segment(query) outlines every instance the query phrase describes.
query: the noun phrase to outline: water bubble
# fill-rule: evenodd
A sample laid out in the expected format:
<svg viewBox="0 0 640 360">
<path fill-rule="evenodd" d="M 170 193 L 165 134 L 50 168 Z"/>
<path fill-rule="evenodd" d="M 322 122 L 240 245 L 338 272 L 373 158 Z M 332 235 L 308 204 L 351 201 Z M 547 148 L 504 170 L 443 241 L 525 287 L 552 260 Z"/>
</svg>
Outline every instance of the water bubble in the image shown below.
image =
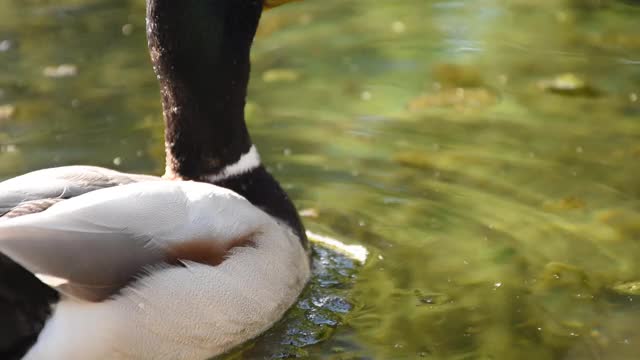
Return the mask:
<svg viewBox="0 0 640 360">
<path fill-rule="evenodd" d="M 126 24 L 124 25 L 123 25 L 121 30 L 123 35 L 128 36 L 132 34 L 133 30 L 133 25 L 131 24 Z"/>
<path fill-rule="evenodd" d="M 4 52 L 10 50 L 12 46 L 12 45 L 11 41 L 7 40 L 3 40 L 1 41 L 0 42 L 0 52 Z"/>
<path fill-rule="evenodd" d="M 391 24 L 391 28 L 394 33 L 399 34 L 404 33 L 406 30 L 406 25 L 401 21 L 395 21 Z"/>
<path fill-rule="evenodd" d="M 43 73 L 44 76 L 52 78 L 58 78 L 71 77 L 77 75 L 78 71 L 77 66 L 73 64 L 61 64 L 57 66 L 48 66 L 44 68 Z"/>
</svg>

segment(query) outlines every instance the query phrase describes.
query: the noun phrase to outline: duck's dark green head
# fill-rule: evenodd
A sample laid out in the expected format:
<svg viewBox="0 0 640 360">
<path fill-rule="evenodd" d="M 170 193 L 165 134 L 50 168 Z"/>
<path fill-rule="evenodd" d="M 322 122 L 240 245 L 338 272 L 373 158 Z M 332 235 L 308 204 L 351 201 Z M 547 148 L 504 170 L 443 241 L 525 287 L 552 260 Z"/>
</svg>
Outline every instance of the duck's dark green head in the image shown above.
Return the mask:
<svg viewBox="0 0 640 360">
<path fill-rule="evenodd" d="M 241 155 L 249 151 L 251 143 L 244 121 L 244 108 L 250 67 L 249 52 L 263 10 L 282 5 L 295 0 L 147 0 L 147 33 L 152 61 L 161 86 L 166 127 L 167 175 L 190 179 L 215 174 L 228 165 L 237 162 Z"/>
</svg>

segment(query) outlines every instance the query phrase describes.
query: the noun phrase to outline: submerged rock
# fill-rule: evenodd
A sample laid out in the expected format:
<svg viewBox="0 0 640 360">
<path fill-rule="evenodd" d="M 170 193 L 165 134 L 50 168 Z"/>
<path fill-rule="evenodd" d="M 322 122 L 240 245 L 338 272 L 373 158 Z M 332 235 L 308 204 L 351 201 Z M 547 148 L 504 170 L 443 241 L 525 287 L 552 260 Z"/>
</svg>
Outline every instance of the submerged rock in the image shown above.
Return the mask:
<svg viewBox="0 0 640 360">
<path fill-rule="evenodd" d="M 579 289 L 586 293 L 591 293 L 592 291 L 591 280 L 587 274 L 582 268 L 562 262 L 550 262 L 545 265 L 541 274 L 538 279 L 537 286 L 548 289 L 553 288 L 564 288 Z"/>
<path fill-rule="evenodd" d="M 262 80 L 267 83 L 284 82 L 294 82 L 300 79 L 300 73 L 295 70 L 291 69 L 286 69 L 270 69 L 265 71 L 262 75 Z"/>
<path fill-rule="evenodd" d="M 52 78 L 58 78 L 71 77 L 77 75 L 78 70 L 76 65 L 70 64 L 63 64 L 55 66 L 48 66 L 44 68 L 43 73 L 44 76 Z"/>
<path fill-rule="evenodd" d="M 569 196 L 556 201 L 547 201 L 544 205 L 545 210 L 554 211 L 560 211 L 575 210 L 584 209 L 586 206 L 586 202 L 582 199 L 578 197 L 574 196 Z"/>
<path fill-rule="evenodd" d="M 486 86 L 481 73 L 478 69 L 470 65 L 465 65 L 447 63 L 437 65 L 432 68 L 433 87 L 433 91 L 424 92 L 411 100 L 408 104 L 408 110 L 414 112 L 430 108 L 453 107 L 460 110 L 470 108 L 485 107 L 493 105 L 497 103 L 497 93 Z"/>
<path fill-rule="evenodd" d="M 616 285 L 611 288 L 614 292 L 620 295 L 629 295 L 636 296 L 640 295 L 640 281 L 635 281 L 633 282 L 622 283 L 617 285 Z"/>
<path fill-rule="evenodd" d="M 8 104 L 4 105 L 0 105 L 0 121 L 10 119 L 15 113 L 15 106 Z"/>
<path fill-rule="evenodd" d="M 597 96 L 601 93 L 590 85 L 584 78 L 572 73 L 563 73 L 551 79 L 538 81 L 538 85 L 542 90 L 562 95 L 577 96 Z"/>
<path fill-rule="evenodd" d="M 318 218 L 319 216 L 319 212 L 317 209 L 313 208 L 307 208 L 299 211 L 299 215 L 304 218 Z"/>
<path fill-rule="evenodd" d="M 394 162 L 404 166 L 421 169 L 433 169 L 433 163 L 431 159 L 424 152 L 414 151 L 405 151 L 394 154 L 393 158 Z"/>
<path fill-rule="evenodd" d="M 413 112 L 420 111 L 425 109 L 443 107 L 454 107 L 460 109 L 486 107 L 493 105 L 497 103 L 497 97 L 495 93 L 485 88 L 456 88 L 454 89 L 445 89 L 441 91 L 433 93 L 427 93 L 419 96 L 410 101 L 408 105 L 408 109 Z"/>
<path fill-rule="evenodd" d="M 625 209 L 608 209 L 598 214 L 598 220 L 602 223 L 609 225 L 613 229 L 623 238 L 635 238 L 640 236 L 640 215 L 632 211 Z"/>
<path fill-rule="evenodd" d="M 434 80 L 444 87 L 451 87 L 456 88 L 461 87 L 465 88 L 474 87 L 482 87 L 484 83 L 481 73 L 477 68 L 469 65 L 465 65 L 445 63 L 446 64 L 440 64 L 433 67 L 432 72 Z"/>
</svg>

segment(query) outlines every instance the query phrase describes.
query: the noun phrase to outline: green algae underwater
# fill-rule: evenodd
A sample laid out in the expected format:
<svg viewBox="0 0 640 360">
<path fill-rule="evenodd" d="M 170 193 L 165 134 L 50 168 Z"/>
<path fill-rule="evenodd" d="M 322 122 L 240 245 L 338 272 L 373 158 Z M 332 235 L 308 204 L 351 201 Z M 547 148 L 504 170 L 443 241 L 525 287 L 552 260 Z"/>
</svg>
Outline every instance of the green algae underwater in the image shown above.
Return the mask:
<svg viewBox="0 0 640 360">
<path fill-rule="evenodd" d="M 590 0 L 498 0 L 452 1 L 304 0 L 265 13 L 254 47 L 252 80 L 246 112 L 252 134 L 266 164 L 292 196 L 310 230 L 366 247 L 372 253 L 364 265 L 316 246 L 314 279 L 295 307 L 268 333 L 220 359 L 306 358 L 317 359 L 636 359 L 640 349 L 640 60 L 639 5 L 638 1 Z M 162 124 L 157 82 L 149 65 L 144 32 L 144 2 L 131 0 L 0 0 L 0 179 L 35 169 L 68 164 L 91 164 L 138 172 L 160 173 L 163 167 Z"/>
</svg>

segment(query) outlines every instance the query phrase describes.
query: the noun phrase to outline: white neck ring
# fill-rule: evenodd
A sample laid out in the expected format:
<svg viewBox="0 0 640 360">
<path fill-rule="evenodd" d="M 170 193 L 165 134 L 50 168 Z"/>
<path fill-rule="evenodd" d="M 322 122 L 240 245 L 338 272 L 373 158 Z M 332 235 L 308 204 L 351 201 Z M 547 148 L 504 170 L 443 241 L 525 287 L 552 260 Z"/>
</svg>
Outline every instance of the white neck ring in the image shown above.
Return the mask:
<svg viewBox="0 0 640 360">
<path fill-rule="evenodd" d="M 250 172 L 261 165 L 260 157 L 256 147 L 252 145 L 249 151 L 241 156 L 238 161 L 225 167 L 220 171 L 215 174 L 203 176 L 209 182 L 215 182 Z"/>
</svg>

